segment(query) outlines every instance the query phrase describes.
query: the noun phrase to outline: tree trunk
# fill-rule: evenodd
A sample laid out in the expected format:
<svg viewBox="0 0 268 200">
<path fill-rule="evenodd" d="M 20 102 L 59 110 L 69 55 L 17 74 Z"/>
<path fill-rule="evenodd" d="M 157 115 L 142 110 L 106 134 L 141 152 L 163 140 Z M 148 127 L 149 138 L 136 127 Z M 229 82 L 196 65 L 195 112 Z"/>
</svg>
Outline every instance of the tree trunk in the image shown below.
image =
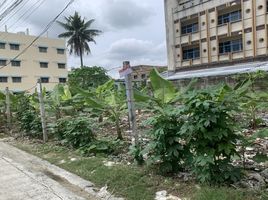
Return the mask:
<svg viewBox="0 0 268 200">
<path fill-rule="evenodd" d="M 83 61 L 83 56 L 81 44 L 79 49 L 80 51 L 80 56 L 81 68 L 85 67 L 84 66 Z"/>
<path fill-rule="evenodd" d="M 120 126 L 119 120 L 116 120 L 116 125 L 117 135 L 117 139 L 122 140 L 123 140 L 123 138 Z"/>
</svg>

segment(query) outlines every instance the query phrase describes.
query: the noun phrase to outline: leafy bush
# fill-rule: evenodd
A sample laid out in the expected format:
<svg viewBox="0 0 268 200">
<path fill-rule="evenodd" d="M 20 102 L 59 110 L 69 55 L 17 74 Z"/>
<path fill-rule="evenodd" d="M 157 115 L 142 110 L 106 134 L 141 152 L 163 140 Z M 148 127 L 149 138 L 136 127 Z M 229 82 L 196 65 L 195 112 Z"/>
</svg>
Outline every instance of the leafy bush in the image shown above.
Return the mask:
<svg viewBox="0 0 268 200">
<path fill-rule="evenodd" d="M 73 117 L 71 118 L 64 118 L 57 121 L 55 128 L 55 133 L 58 138 L 65 144 L 70 146 L 74 148 L 79 148 L 87 145 L 91 143 L 95 138 L 95 136 L 93 130 L 93 121 L 85 117 Z"/>
<path fill-rule="evenodd" d="M 147 148 L 149 159 L 150 157 L 150 162 L 154 163 L 159 164 L 160 170 L 163 174 L 164 173 L 176 172 L 181 169 L 184 162 L 184 160 L 189 153 L 188 148 L 184 143 L 181 136 L 180 130 L 183 125 L 183 119 L 181 116 L 181 110 L 177 108 L 177 109 L 170 105 L 163 108 L 159 108 L 159 112 L 157 113 L 147 121 L 148 125 L 152 126 L 152 130 L 149 133 L 151 137 L 151 140 Z"/>
<path fill-rule="evenodd" d="M 225 85 L 225 86 L 203 90 L 194 91 L 185 96 L 185 112 L 188 116 L 187 122 L 182 125 L 181 133 L 187 138 L 187 142 L 193 153 L 193 170 L 200 182 L 220 183 L 228 181 L 234 182 L 239 178 L 240 174 L 231 164 L 231 160 L 232 156 L 237 155 L 236 148 L 236 144 L 240 136 L 236 135 L 237 123 L 235 120 L 235 115 L 237 107 L 236 98 L 233 94 L 233 90 Z"/>
<path fill-rule="evenodd" d="M 96 139 L 89 144 L 79 149 L 81 150 L 82 154 L 87 155 L 93 154 L 95 155 L 100 154 L 117 155 L 121 153 L 122 153 L 122 149 L 123 149 L 125 144 L 123 141 L 119 140 L 101 139 Z"/>
<path fill-rule="evenodd" d="M 18 101 L 16 117 L 19 122 L 20 126 L 20 129 L 25 132 L 26 135 L 33 137 L 40 137 L 42 134 L 42 127 L 41 120 L 39 116 L 38 112 L 31 104 L 31 102 L 30 97 L 24 96 L 26 95 L 21 95 Z"/>
</svg>

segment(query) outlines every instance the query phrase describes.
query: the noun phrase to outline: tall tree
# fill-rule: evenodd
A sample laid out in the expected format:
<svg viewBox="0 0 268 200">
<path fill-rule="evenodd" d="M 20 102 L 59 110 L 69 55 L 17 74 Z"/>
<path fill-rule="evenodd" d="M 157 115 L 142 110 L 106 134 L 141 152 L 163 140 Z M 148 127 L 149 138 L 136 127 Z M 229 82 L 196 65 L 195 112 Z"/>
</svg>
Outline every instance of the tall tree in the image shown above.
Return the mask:
<svg viewBox="0 0 268 200">
<path fill-rule="evenodd" d="M 63 38 L 68 38 L 68 39 L 67 43 L 70 48 L 70 54 L 74 54 L 78 56 L 80 56 L 81 66 L 82 67 L 84 66 L 83 61 L 83 57 L 84 53 L 88 53 L 87 54 L 91 53 L 91 51 L 88 42 L 92 42 L 96 44 L 95 37 L 101 34 L 101 31 L 96 29 L 92 29 L 90 28 L 93 23 L 96 19 L 92 19 L 88 21 L 87 21 L 78 14 L 78 12 L 75 12 L 74 15 L 68 16 L 70 17 L 65 17 L 65 22 L 62 22 L 58 21 L 59 25 L 63 27 L 63 28 L 67 31 L 57 36 Z"/>
</svg>

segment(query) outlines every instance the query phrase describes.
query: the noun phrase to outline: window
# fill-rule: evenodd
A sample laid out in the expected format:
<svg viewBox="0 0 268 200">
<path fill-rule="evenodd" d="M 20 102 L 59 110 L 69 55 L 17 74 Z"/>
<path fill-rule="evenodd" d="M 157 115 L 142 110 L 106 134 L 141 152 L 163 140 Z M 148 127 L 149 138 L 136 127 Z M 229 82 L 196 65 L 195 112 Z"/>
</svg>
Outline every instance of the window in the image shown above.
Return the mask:
<svg viewBox="0 0 268 200">
<path fill-rule="evenodd" d="M 5 60 L 0 60 L 0 66 L 6 66 L 7 61 Z"/>
<path fill-rule="evenodd" d="M 21 83 L 22 82 L 22 78 L 20 77 L 12 77 L 12 82 L 15 83 Z"/>
<path fill-rule="evenodd" d="M 5 49 L 5 43 L 1 42 L 0 43 L 0 49 Z"/>
<path fill-rule="evenodd" d="M 18 44 L 10 44 L 10 49 L 13 50 L 19 50 L 20 45 Z"/>
<path fill-rule="evenodd" d="M 66 80 L 68 79 L 64 78 L 59 78 L 59 83 L 66 83 Z"/>
<path fill-rule="evenodd" d="M 242 39 L 238 39 L 234 40 L 222 42 L 219 43 L 219 52 L 220 54 L 232 52 L 242 51 L 243 49 Z"/>
<path fill-rule="evenodd" d="M 46 62 L 40 62 L 40 68 L 48 68 L 48 63 Z"/>
<path fill-rule="evenodd" d="M 8 77 L 0 77 L 0 83 L 7 83 L 8 81 Z"/>
<path fill-rule="evenodd" d="M 143 79 L 147 78 L 146 77 L 146 74 L 142 74 L 141 77 Z"/>
<path fill-rule="evenodd" d="M 47 49 L 49 48 L 46 47 L 39 47 L 39 52 L 42 53 L 47 53 Z"/>
<path fill-rule="evenodd" d="M 41 83 L 49 83 L 49 78 L 47 77 L 41 77 Z"/>
<path fill-rule="evenodd" d="M 57 50 L 57 54 L 64 54 L 65 53 L 65 49 L 62 49 L 58 48 Z"/>
<path fill-rule="evenodd" d="M 200 51 L 199 47 L 195 48 L 194 48 L 183 50 L 183 60 L 194 59 L 196 59 L 200 57 Z"/>
<path fill-rule="evenodd" d="M 58 63 L 58 68 L 61 69 L 65 69 L 66 68 L 66 64 L 64 63 Z"/>
<path fill-rule="evenodd" d="M 138 76 L 136 75 L 134 75 L 134 79 L 138 79 Z"/>
<path fill-rule="evenodd" d="M 193 33 L 198 31 L 198 23 L 192 23 L 194 24 L 184 25 L 181 27 L 182 33 L 183 34 Z"/>
<path fill-rule="evenodd" d="M 227 23 L 236 21 L 241 20 L 241 10 L 237 10 L 239 11 L 236 11 L 229 13 L 221 15 L 218 18 L 218 25 L 224 24 Z"/>
<path fill-rule="evenodd" d="M 17 61 L 13 60 L 12 62 L 11 60 L 11 66 L 16 67 L 20 67 L 21 65 L 21 61 Z"/>
</svg>

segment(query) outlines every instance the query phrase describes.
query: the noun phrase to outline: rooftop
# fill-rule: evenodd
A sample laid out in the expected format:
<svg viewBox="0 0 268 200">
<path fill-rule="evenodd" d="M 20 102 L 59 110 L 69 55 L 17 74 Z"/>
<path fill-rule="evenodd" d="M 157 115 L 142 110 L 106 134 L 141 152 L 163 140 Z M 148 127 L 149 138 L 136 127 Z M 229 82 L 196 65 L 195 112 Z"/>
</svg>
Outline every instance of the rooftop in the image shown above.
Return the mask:
<svg viewBox="0 0 268 200">
<path fill-rule="evenodd" d="M 239 64 L 222 67 L 195 70 L 180 72 L 178 72 L 172 75 L 168 76 L 168 72 L 162 73 L 162 76 L 166 78 L 168 80 L 172 80 L 187 79 L 203 77 L 222 76 L 238 74 L 248 73 L 260 71 L 268 71 L 268 63 L 267 61 L 265 62 L 254 62 Z"/>
</svg>

